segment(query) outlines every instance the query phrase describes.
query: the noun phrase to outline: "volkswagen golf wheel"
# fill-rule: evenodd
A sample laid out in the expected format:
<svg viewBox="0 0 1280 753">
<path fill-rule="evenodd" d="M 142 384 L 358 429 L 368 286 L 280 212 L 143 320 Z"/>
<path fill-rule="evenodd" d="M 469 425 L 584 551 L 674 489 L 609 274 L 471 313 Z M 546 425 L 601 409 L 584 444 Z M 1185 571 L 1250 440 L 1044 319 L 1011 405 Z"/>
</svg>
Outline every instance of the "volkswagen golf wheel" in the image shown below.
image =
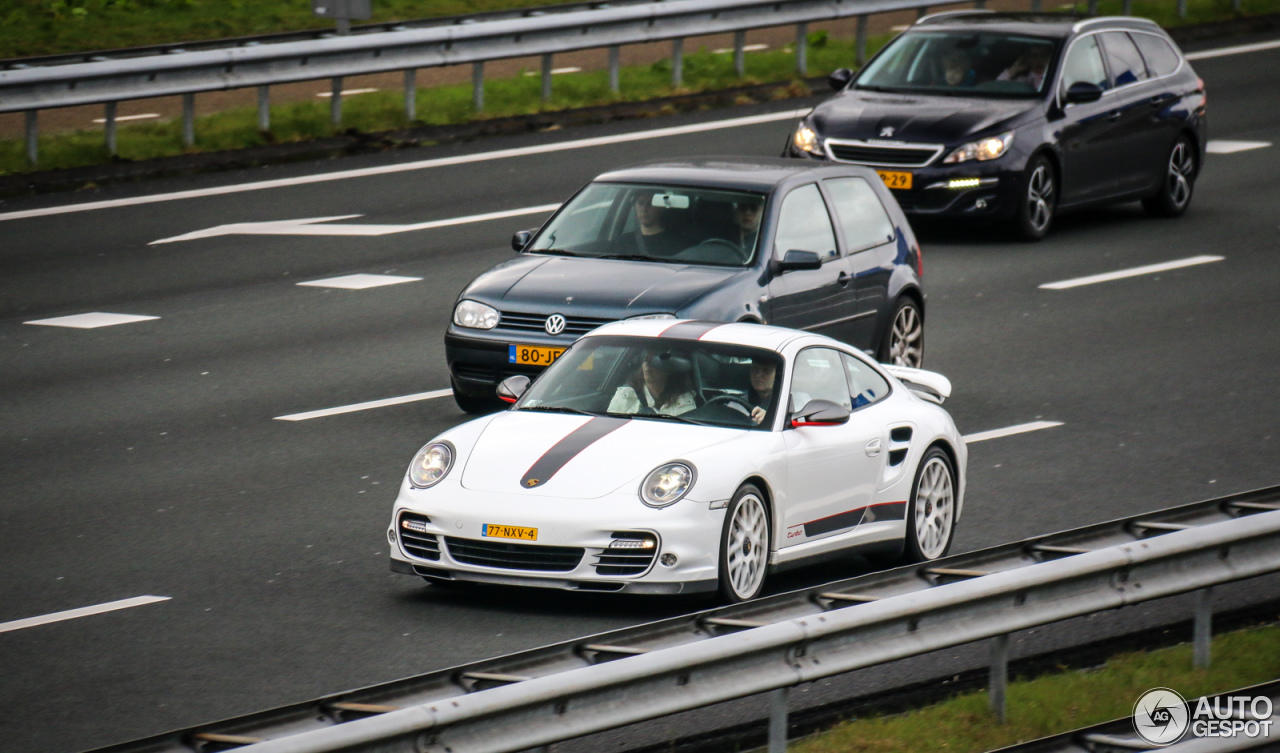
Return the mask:
<svg viewBox="0 0 1280 753">
<path fill-rule="evenodd" d="M 923 364 L 924 342 L 923 315 L 918 304 L 913 299 L 903 297 L 898 303 L 886 329 L 882 336 L 878 360 L 884 363 L 915 368 L 921 368 Z"/>
</svg>

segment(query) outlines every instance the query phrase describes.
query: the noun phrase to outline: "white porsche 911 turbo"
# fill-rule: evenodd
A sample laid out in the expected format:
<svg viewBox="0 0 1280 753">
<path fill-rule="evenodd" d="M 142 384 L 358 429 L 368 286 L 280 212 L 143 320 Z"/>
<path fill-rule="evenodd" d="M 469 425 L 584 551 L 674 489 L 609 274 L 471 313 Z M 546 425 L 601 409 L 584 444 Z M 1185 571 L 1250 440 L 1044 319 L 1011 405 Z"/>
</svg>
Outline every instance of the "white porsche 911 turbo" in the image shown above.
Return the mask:
<svg viewBox="0 0 1280 753">
<path fill-rule="evenodd" d="M 389 531 L 392 570 L 434 581 L 468 581 L 580 590 L 670 594 L 717 590 L 731 603 L 759 596 L 767 573 L 855 549 L 918 562 L 945 555 L 962 509 L 967 450 L 949 414 L 939 405 L 950 392 L 950 382 L 936 373 L 877 364 L 858 350 L 820 335 L 761 325 L 649 319 L 610 323 L 581 338 L 530 386 L 527 376 L 509 377 L 498 390 L 512 408 L 462 424 L 431 441 L 414 457 L 395 504 Z"/>
</svg>

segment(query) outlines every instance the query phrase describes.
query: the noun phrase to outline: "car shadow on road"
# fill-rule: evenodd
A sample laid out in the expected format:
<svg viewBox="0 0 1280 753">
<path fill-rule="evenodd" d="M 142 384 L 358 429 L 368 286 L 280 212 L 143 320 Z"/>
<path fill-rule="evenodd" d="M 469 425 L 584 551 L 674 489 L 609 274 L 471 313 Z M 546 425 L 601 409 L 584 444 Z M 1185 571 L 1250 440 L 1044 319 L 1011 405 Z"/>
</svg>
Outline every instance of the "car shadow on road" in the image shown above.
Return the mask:
<svg viewBox="0 0 1280 753">
<path fill-rule="evenodd" d="M 1133 227 L 1169 221 L 1147 216 L 1138 201 L 1124 204 L 1094 208 L 1064 214 L 1055 218 L 1047 237 L 1041 241 L 1030 243 L 1017 238 L 1006 225 L 992 222 L 961 222 L 924 218 L 912 218 L 911 225 L 919 241 L 926 251 L 930 245 L 965 246 L 982 246 L 1037 247 L 1050 246 L 1097 232 L 1118 232 Z"/>
</svg>

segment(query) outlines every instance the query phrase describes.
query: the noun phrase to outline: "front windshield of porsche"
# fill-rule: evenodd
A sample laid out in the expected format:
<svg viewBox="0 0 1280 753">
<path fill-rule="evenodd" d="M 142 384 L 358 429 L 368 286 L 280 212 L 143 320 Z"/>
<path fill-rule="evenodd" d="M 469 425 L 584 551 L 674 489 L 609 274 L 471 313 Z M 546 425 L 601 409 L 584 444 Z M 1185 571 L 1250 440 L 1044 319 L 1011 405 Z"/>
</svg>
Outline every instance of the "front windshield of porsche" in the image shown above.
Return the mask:
<svg viewBox="0 0 1280 753">
<path fill-rule="evenodd" d="M 765 199 L 762 194 L 714 189 L 617 183 L 592 183 L 576 195 L 533 240 L 526 252 L 560 255 L 739 267 L 750 265 L 754 255 Z"/>
<path fill-rule="evenodd" d="M 783 361 L 776 352 L 736 345 L 669 338 L 600 336 L 581 339 L 547 369 L 512 408 L 516 410 L 619 417 L 762 430 L 771 430 L 780 391 Z"/>
<path fill-rule="evenodd" d="M 1038 96 L 1048 85 L 1059 40 L 1007 33 L 939 30 L 909 32 L 899 37 L 856 78 L 853 88 L 877 91 L 923 93 L 956 96 L 979 96 L 1025 98 Z"/>
</svg>

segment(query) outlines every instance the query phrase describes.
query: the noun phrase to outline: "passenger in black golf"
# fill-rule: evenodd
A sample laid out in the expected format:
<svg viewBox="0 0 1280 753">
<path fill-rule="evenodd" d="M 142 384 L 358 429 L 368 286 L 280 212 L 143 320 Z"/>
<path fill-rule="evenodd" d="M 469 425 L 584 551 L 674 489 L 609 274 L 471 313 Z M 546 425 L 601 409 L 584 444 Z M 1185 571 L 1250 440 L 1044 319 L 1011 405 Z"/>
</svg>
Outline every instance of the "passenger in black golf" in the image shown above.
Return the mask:
<svg viewBox="0 0 1280 753">
<path fill-rule="evenodd" d="M 763 206 L 763 200 L 753 197 L 746 197 L 734 203 L 734 216 L 738 226 L 739 234 L 737 241 L 748 256 L 755 245 L 761 222 Z"/>
<path fill-rule="evenodd" d="M 633 234 L 636 252 L 641 255 L 659 258 L 670 257 L 683 250 L 690 245 L 675 228 L 675 219 L 672 215 L 676 210 L 663 206 L 664 193 L 656 192 L 641 192 L 634 201 L 634 209 L 636 217 L 636 230 Z"/>
<path fill-rule="evenodd" d="M 641 364 L 627 384 L 618 387 L 607 409 L 608 413 L 641 415 L 650 411 L 665 415 L 679 415 L 697 408 L 689 376 L 689 362 L 685 359 L 666 353 L 644 352 Z"/>
</svg>

